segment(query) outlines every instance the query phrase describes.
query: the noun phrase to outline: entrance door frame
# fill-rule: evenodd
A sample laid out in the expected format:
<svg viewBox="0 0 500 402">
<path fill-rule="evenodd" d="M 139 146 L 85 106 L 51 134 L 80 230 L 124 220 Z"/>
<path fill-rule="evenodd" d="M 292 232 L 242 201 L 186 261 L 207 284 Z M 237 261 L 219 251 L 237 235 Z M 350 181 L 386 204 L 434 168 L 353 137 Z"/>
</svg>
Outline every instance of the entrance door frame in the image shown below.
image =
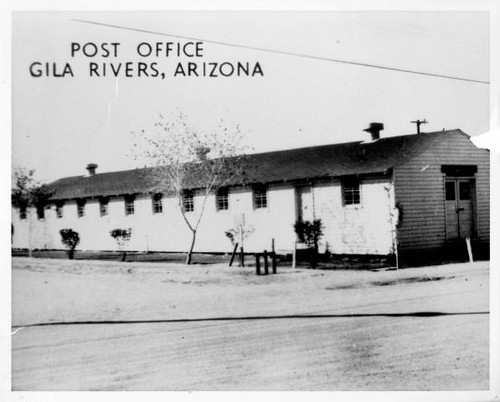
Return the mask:
<svg viewBox="0 0 500 402">
<path fill-rule="evenodd" d="M 477 198 L 476 176 L 478 169 L 478 165 L 453 165 L 441 165 L 441 171 L 443 175 L 443 192 L 444 214 L 445 225 L 444 230 L 444 235 L 445 241 L 452 241 L 460 238 L 460 233 L 458 230 L 458 235 L 456 239 L 449 239 L 448 236 L 446 189 L 446 180 L 470 180 L 472 184 L 471 195 L 471 204 L 472 224 L 471 237 L 477 237 L 478 229 Z M 458 190 L 458 187 L 455 181 L 455 195 Z M 458 198 L 456 195 L 455 199 L 458 204 Z"/>
<path fill-rule="evenodd" d="M 461 208 L 459 208 L 460 197 L 459 184 L 461 182 L 470 182 L 470 187 L 471 216 L 471 229 L 470 238 L 477 238 L 477 229 L 478 225 L 477 218 L 477 207 L 476 184 L 476 176 L 452 176 L 444 175 L 444 184 L 445 228 L 445 235 L 446 241 L 450 241 L 463 239 L 460 233 L 460 216 Z M 454 187 L 455 197 L 454 201 L 455 205 L 455 211 L 457 214 L 457 237 L 453 238 L 448 237 L 447 205 L 448 201 L 446 197 L 446 182 L 454 182 Z"/>
<path fill-rule="evenodd" d="M 314 208 L 315 210 L 314 199 L 314 186 L 310 183 L 302 183 L 294 186 L 295 188 L 295 217 L 296 221 L 300 219 L 304 220 L 302 213 L 303 203 L 302 205 L 302 200 L 301 196 L 304 190 L 310 191 L 311 203 L 311 209 L 312 219 L 315 219 L 315 213 Z"/>
</svg>

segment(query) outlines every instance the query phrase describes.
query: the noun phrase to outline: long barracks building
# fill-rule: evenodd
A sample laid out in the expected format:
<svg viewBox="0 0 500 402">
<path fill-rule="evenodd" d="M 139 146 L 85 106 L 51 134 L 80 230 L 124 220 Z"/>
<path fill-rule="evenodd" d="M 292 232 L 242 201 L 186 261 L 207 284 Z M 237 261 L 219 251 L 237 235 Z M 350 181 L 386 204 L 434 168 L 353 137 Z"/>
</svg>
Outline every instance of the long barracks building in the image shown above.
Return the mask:
<svg viewBox="0 0 500 402">
<path fill-rule="evenodd" d="M 195 252 L 229 252 L 232 246 L 224 233 L 242 221 L 254 231 L 245 241 L 246 251 L 261 251 L 269 248 L 273 238 L 277 250 L 292 250 L 297 239 L 293 227 L 297 219 L 321 219 L 325 229 L 319 251 L 345 255 L 392 255 L 398 249 L 400 255 L 437 252 L 449 246 L 461 245 L 466 237 L 470 237 L 475 247 L 488 248 L 490 236 L 489 215 L 489 151 L 474 147 L 468 135 L 459 129 L 382 138 L 374 131 L 370 140 L 249 155 L 254 169 L 250 182 L 244 186 L 230 186 L 209 197 L 197 236 Z M 13 210 L 13 248 L 62 249 L 59 230 L 68 227 L 80 233 L 80 250 L 115 250 L 117 246 L 109 231 L 116 228 L 132 228 L 132 237 L 128 245 L 129 250 L 178 252 L 188 250 L 191 234 L 183 220 L 176 197 L 153 192 L 147 169 L 102 173 L 95 173 L 96 165 L 89 165 L 87 175 L 62 178 L 49 185 L 56 191 L 43 212 Z M 202 197 L 194 185 L 186 189 L 184 203 L 189 219 L 199 214 Z"/>
</svg>

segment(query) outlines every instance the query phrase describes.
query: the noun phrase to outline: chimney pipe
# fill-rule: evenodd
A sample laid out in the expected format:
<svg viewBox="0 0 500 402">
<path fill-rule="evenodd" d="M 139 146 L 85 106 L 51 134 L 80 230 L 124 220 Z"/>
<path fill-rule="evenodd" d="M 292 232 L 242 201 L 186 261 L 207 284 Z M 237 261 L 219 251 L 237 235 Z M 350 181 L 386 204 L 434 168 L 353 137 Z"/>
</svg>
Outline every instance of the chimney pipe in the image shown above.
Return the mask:
<svg viewBox="0 0 500 402">
<path fill-rule="evenodd" d="M 94 163 L 89 163 L 86 168 L 88 171 L 88 175 L 91 176 L 95 175 L 98 165 Z"/>
<path fill-rule="evenodd" d="M 369 128 L 362 130 L 370 133 L 372 137 L 372 141 L 378 140 L 380 137 L 380 130 L 381 132 L 384 128 L 384 124 L 383 123 L 371 122 Z"/>
</svg>

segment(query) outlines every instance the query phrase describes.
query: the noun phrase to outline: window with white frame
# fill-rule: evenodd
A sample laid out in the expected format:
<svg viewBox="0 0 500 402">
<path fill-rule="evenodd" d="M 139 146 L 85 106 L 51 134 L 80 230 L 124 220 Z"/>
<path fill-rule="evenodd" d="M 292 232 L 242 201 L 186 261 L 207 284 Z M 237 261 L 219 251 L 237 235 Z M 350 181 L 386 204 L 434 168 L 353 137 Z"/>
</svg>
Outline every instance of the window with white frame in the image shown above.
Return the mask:
<svg viewBox="0 0 500 402">
<path fill-rule="evenodd" d="M 183 195 L 183 208 L 185 212 L 190 212 L 194 211 L 194 191 L 192 190 L 184 190 Z"/>
<path fill-rule="evenodd" d="M 78 199 L 77 202 L 77 216 L 80 218 L 84 216 L 85 214 L 85 208 L 86 200 L 84 199 Z"/>
<path fill-rule="evenodd" d="M 260 209 L 267 208 L 267 186 L 264 184 L 257 184 L 259 185 L 254 185 L 253 190 L 253 194 L 254 208 L 256 209 Z"/>
<path fill-rule="evenodd" d="M 163 196 L 161 193 L 157 193 L 152 196 L 152 203 L 153 213 L 155 214 L 164 212 L 163 211 Z"/>
<path fill-rule="evenodd" d="M 108 215 L 108 211 L 109 197 L 103 197 L 99 198 L 99 208 L 100 216 L 104 216 Z"/>
<path fill-rule="evenodd" d="M 222 187 L 224 188 L 219 188 L 216 195 L 216 207 L 217 211 L 226 210 L 230 209 L 229 208 L 229 189 L 226 187 Z"/>
<path fill-rule="evenodd" d="M 360 184 L 360 180 L 356 177 L 352 177 L 342 180 L 342 182 L 343 206 L 355 205 L 359 205 L 361 202 Z"/>
<path fill-rule="evenodd" d="M 64 202 L 62 201 L 56 203 L 56 217 L 58 218 L 62 218 L 63 216 L 63 212 Z"/>
<path fill-rule="evenodd" d="M 125 201 L 124 206 L 125 204 L 125 214 L 128 215 L 133 215 L 135 212 L 135 206 L 134 204 L 135 200 L 135 196 L 133 195 L 126 195 L 124 201 Z"/>
</svg>

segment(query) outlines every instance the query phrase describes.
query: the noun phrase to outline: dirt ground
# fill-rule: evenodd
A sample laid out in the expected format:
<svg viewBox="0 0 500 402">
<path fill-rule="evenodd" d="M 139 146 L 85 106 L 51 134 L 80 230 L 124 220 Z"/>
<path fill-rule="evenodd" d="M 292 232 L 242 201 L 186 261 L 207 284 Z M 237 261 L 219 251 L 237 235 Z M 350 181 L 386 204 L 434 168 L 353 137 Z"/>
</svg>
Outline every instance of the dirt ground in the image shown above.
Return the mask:
<svg viewBox="0 0 500 402">
<path fill-rule="evenodd" d="M 383 271 L 330 271 L 278 268 L 278 275 L 256 276 L 252 268 L 228 267 L 220 264 L 189 266 L 171 264 L 13 258 L 12 390 L 472 390 L 489 389 L 489 264 L 485 262 Z"/>
</svg>

